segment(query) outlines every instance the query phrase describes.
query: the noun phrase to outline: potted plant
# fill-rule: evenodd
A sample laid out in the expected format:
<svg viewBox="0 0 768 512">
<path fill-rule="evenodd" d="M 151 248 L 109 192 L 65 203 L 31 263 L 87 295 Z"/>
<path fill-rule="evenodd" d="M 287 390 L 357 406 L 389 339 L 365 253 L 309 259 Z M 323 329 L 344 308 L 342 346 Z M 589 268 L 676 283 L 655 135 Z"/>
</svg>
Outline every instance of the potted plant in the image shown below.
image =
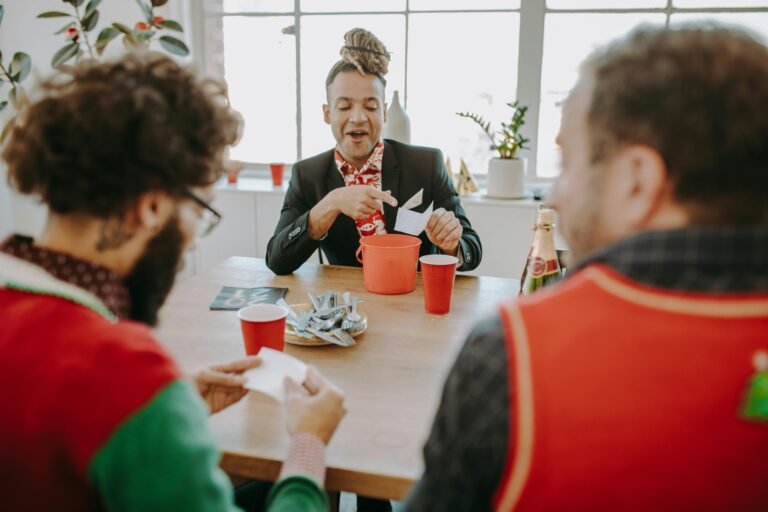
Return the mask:
<svg viewBox="0 0 768 512">
<path fill-rule="evenodd" d="M 515 102 L 506 104 L 513 109 L 511 120 L 507 123 L 501 122 L 501 129 L 496 132 L 490 131 L 490 123 L 477 114 L 465 112 L 457 113 L 458 116 L 471 119 L 479 125 L 491 141 L 491 148 L 498 155 L 489 161 L 487 186 L 488 196 L 500 198 L 519 198 L 524 197 L 524 187 L 527 161 L 517 156 L 520 150 L 527 149 L 528 138 L 523 137 L 520 131 L 525 122 L 525 117 L 528 107 Z"/>
</svg>

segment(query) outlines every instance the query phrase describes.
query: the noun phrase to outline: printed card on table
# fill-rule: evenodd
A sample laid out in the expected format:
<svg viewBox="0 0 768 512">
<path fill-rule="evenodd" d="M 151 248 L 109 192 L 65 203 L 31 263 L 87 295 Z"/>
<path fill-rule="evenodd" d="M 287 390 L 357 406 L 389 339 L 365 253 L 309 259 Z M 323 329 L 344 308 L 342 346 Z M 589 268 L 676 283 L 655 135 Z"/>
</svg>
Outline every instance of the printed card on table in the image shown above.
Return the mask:
<svg viewBox="0 0 768 512">
<path fill-rule="evenodd" d="M 288 291 L 288 288 L 270 287 L 242 288 L 224 286 L 209 307 L 210 310 L 228 310 L 235 311 L 250 305 L 263 303 L 276 304 L 278 300 L 285 297 Z"/>
<path fill-rule="evenodd" d="M 285 377 L 289 377 L 299 384 L 303 384 L 306 380 L 307 370 L 306 364 L 296 358 L 282 352 L 267 348 L 262 348 L 257 355 L 261 358 L 261 363 L 258 367 L 248 370 L 244 374 L 246 381 L 245 388 L 268 395 L 282 404 L 286 398 L 284 383 Z"/>
</svg>

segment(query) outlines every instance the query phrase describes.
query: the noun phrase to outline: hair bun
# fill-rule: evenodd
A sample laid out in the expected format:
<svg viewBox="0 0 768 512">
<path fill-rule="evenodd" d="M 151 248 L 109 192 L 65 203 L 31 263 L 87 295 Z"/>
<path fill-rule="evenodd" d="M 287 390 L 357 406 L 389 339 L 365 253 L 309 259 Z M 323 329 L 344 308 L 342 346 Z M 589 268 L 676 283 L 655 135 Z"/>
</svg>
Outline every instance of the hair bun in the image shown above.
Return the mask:
<svg viewBox="0 0 768 512">
<path fill-rule="evenodd" d="M 385 46 L 374 34 L 367 30 L 360 28 L 355 28 L 348 31 L 344 36 L 345 44 L 341 49 L 340 53 L 342 60 L 351 63 L 363 74 L 374 74 L 382 77 L 387 74 L 390 55 Z"/>
</svg>

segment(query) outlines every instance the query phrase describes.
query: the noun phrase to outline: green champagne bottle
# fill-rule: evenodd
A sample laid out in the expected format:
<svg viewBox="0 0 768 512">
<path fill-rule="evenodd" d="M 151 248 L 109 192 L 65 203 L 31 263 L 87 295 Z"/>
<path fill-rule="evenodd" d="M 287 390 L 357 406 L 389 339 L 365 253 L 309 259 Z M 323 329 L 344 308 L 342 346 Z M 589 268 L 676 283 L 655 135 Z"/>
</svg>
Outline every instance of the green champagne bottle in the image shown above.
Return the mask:
<svg viewBox="0 0 768 512">
<path fill-rule="evenodd" d="M 562 276 L 561 270 L 556 251 L 554 238 L 555 216 L 554 210 L 544 207 L 539 207 L 536 223 L 534 227 L 534 239 L 521 280 L 520 294 L 530 294 L 544 287 L 560 280 Z"/>
</svg>

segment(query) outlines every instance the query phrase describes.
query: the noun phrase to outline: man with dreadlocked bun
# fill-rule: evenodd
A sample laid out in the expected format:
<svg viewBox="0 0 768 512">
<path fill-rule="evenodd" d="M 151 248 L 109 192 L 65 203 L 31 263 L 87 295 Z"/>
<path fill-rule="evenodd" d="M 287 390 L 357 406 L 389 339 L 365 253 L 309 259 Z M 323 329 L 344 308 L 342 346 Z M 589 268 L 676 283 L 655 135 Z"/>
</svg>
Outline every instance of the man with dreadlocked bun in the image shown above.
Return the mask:
<svg viewBox="0 0 768 512">
<path fill-rule="evenodd" d="M 361 237 L 393 232 L 398 201 L 404 202 L 423 189 L 421 211 L 434 202 L 434 211 L 421 238 L 421 254 L 442 253 L 458 256 L 460 263 L 459 270 L 474 270 L 479 264 L 483 253 L 480 240 L 465 214 L 456 191 L 444 167 L 442 153 L 437 149 L 413 146 L 382 138 L 381 134 L 386 118 L 385 87 L 390 55 L 383 43 L 369 31 L 357 27 L 346 33 L 340 59 L 331 69 L 326 80 L 327 104 L 323 105 L 324 121 L 330 125 L 337 144 L 335 148 L 295 164 L 279 222 L 267 248 L 266 263 L 276 274 L 291 274 L 318 249 L 322 249 L 331 264 L 359 266 L 355 253 Z"/>
</svg>

